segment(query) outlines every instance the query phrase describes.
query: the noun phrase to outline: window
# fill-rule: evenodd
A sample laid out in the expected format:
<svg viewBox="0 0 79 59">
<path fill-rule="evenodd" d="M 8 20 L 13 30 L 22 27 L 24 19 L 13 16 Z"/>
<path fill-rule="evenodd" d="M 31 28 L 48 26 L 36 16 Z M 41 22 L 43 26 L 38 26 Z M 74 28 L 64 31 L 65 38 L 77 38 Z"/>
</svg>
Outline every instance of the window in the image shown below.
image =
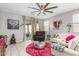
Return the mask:
<svg viewBox="0 0 79 59">
<path fill-rule="evenodd" d="M 72 22 L 73 20 L 73 25 L 72 23 L 73 27 L 73 32 L 79 32 L 79 14 L 74 14 L 73 17 Z"/>
<path fill-rule="evenodd" d="M 39 31 L 39 24 L 37 22 L 36 27 L 36 31 Z"/>
<path fill-rule="evenodd" d="M 44 21 L 44 31 L 49 31 L 49 21 Z"/>
<path fill-rule="evenodd" d="M 28 33 L 27 28 L 27 24 L 25 27 L 25 33 Z"/>
<path fill-rule="evenodd" d="M 33 34 L 32 33 L 32 25 L 25 25 L 25 33 Z"/>
<path fill-rule="evenodd" d="M 74 14 L 73 17 L 73 23 L 79 23 L 79 14 Z"/>
<path fill-rule="evenodd" d="M 33 26 L 29 25 L 29 33 L 32 34 L 32 27 Z"/>
</svg>

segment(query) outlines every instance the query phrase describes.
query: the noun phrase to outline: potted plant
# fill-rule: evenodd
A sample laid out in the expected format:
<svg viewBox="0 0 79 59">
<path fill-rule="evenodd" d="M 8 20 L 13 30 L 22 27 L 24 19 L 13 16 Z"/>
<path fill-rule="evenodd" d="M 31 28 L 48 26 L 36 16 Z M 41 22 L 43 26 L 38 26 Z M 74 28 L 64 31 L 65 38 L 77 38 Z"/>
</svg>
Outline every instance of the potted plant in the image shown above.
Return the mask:
<svg viewBox="0 0 79 59">
<path fill-rule="evenodd" d="M 10 41 L 10 44 L 15 44 L 16 43 L 16 39 L 14 34 L 13 33 Z"/>
</svg>

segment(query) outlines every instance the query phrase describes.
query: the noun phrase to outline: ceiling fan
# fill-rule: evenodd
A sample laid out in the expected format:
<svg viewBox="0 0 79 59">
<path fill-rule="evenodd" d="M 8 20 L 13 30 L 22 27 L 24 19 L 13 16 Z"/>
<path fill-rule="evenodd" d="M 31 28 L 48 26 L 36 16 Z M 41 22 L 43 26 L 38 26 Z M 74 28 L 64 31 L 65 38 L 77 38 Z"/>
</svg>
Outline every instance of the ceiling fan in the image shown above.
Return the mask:
<svg viewBox="0 0 79 59">
<path fill-rule="evenodd" d="M 38 14 L 39 16 L 42 12 L 45 16 L 46 14 L 46 12 L 51 13 L 52 13 L 54 12 L 49 10 L 52 9 L 54 9 L 58 7 L 59 6 L 55 6 L 47 8 L 47 5 L 48 7 L 49 3 L 44 4 L 46 5 L 41 5 L 38 3 L 36 3 L 39 8 L 40 9 L 33 7 L 27 7 L 35 10 L 37 11 L 33 11 L 32 14 L 38 12 L 37 16 Z"/>
</svg>

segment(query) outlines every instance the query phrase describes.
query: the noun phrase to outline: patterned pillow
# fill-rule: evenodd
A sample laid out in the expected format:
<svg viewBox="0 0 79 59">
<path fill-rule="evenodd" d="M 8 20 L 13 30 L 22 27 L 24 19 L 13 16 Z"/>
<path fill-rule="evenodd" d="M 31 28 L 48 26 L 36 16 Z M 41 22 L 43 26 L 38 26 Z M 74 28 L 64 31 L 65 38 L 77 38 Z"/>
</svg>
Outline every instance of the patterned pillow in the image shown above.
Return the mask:
<svg viewBox="0 0 79 59">
<path fill-rule="evenodd" d="M 77 37 L 73 39 L 69 42 L 68 48 L 75 50 L 75 49 L 78 45 L 79 41 L 77 40 L 78 38 Z"/>
<path fill-rule="evenodd" d="M 79 51 L 79 42 L 78 45 L 75 49 L 77 51 Z"/>
</svg>

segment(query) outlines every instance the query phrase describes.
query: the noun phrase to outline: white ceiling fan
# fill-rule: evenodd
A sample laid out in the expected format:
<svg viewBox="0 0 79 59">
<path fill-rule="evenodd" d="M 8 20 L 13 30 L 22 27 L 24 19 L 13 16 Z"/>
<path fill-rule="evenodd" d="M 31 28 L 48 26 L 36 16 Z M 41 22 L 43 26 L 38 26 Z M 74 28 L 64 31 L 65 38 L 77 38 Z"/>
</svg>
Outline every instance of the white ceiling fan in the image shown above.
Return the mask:
<svg viewBox="0 0 79 59">
<path fill-rule="evenodd" d="M 35 13 L 38 12 L 37 16 L 38 14 L 39 16 L 42 12 L 45 16 L 46 14 L 46 12 L 51 13 L 52 13 L 54 12 L 49 10 L 54 9 L 58 7 L 59 6 L 55 6 L 47 8 L 47 5 L 48 7 L 49 3 L 44 4 L 46 5 L 41 5 L 38 3 L 35 4 L 40 8 L 31 7 L 27 7 L 32 9 L 36 10 L 31 13 Z"/>
</svg>

